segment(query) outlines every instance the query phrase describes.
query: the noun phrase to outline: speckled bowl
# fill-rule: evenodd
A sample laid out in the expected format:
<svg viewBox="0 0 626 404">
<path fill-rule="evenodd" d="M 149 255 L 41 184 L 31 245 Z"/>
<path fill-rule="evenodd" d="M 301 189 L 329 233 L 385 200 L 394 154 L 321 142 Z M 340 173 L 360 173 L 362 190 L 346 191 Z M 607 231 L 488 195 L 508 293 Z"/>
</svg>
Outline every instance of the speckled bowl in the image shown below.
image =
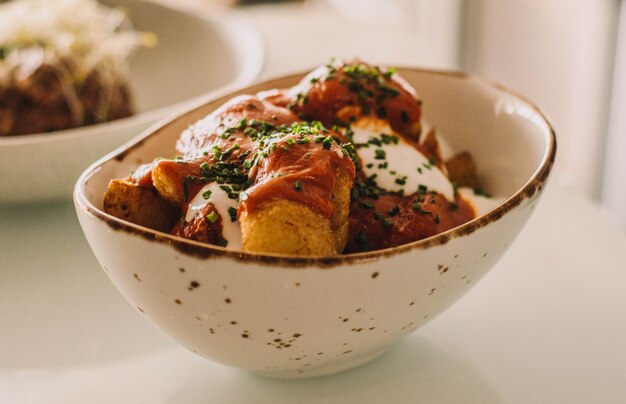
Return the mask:
<svg viewBox="0 0 626 404">
<path fill-rule="evenodd" d="M 295 84 L 304 74 L 298 74 L 255 85 L 198 106 L 170 121 L 148 130 L 136 143 L 114 152 L 90 167 L 80 178 L 75 188 L 74 199 L 80 223 L 97 258 L 110 278 L 127 300 L 152 323 L 197 354 L 228 365 L 275 377 L 302 377 L 328 374 L 356 366 L 372 359 L 451 305 L 472 287 L 498 260 L 514 240 L 532 213 L 553 164 L 556 148 L 554 133 L 546 119 L 532 104 L 500 87 L 461 73 L 411 69 L 399 69 L 399 73 L 415 87 L 423 100 L 425 118 L 438 129 L 455 149 L 470 150 L 479 166 L 484 188 L 505 201 L 487 214 L 461 226 L 428 239 L 381 251 L 328 257 L 305 258 L 241 253 L 182 239 L 135 225 L 102 212 L 102 198 L 109 179 L 125 176 L 139 164 L 151 161 L 154 157 L 173 155 L 175 140 L 186 126 L 210 112 L 235 95 Z"/>
</svg>

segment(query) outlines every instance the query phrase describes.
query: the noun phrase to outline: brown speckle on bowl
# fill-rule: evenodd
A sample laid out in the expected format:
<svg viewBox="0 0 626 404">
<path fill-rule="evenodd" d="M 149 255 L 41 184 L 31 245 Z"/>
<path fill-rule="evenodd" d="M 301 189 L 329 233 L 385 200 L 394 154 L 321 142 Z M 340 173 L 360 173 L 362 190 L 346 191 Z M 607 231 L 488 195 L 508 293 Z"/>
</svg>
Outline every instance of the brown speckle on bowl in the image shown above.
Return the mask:
<svg viewBox="0 0 626 404">
<path fill-rule="evenodd" d="M 295 285 L 297 287 L 301 286 L 300 285 L 300 282 L 296 282 Z"/>
<path fill-rule="evenodd" d="M 231 321 L 230 324 L 232 325 L 236 325 L 237 323 L 237 321 Z"/>
<path fill-rule="evenodd" d="M 456 254 L 454 256 L 455 259 L 459 257 L 458 256 L 460 255 Z"/>
<path fill-rule="evenodd" d="M 268 332 L 273 333 L 274 331 L 274 329 L 270 328 L 272 329 L 268 329 Z"/>
<path fill-rule="evenodd" d="M 377 272 L 373 272 L 371 275 L 372 278 L 374 279 L 378 277 L 379 275 L 379 273 Z"/>
<path fill-rule="evenodd" d="M 487 256 L 487 253 L 485 253 L 487 252 L 483 253 L 482 258 L 483 256 L 483 258 Z"/>
<path fill-rule="evenodd" d="M 348 354 L 354 351 L 352 350 L 349 350 L 345 351 L 341 354 L 343 355 Z"/>
<path fill-rule="evenodd" d="M 232 300 L 230 298 L 226 298 L 224 299 L 225 303 L 230 304 L 232 303 Z"/>
<path fill-rule="evenodd" d="M 249 334 L 244 333 L 240 335 L 242 336 L 241 337 L 246 339 L 249 338 Z"/>
<path fill-rule="evenodd" d="M 213 328 L 209 328 L 210 335 L 211 334 L 215 334 L 215 332 Z"/>
<path fill-rule="evenodd" d="M 429 295 L 433 295 L 436 289 L 437 288 L 432 288 L 428 294 Z"/>
<path fill-rule="evenodd" d="M 412 306 L 416 303 L 413 301 L 409 303 L 409 306 Z"/>
<path fill-rule="evenodd" d="M 144 311 L 141 307 L 137 306 L 137 309 L 142 313 L 144 313 Z"/>
<path fill-rule="evenodd" d="M 141 280 L 137 273 L 134 273 L 133 275 L 135 279 L 136 279 L 139 283 Z"/>
<path fill-rule="evenodd" d="M 179 268 L 179 272 L 184 273 L 186 272 L 185 268 L 181 267 Z"/>
<path fill-rule="evenodd" d="M 179 305 L 183 303 L 182 302 L 180 299 L 175 299 L 175 303 Z"/>
<path fill-rule="evenodd" d="M 195 281 L 191 281 L 189 286 L 188 289 L 189 290 L 191 291 L 199 287 L 200 286 L 199 282 Z"/>
</svg>

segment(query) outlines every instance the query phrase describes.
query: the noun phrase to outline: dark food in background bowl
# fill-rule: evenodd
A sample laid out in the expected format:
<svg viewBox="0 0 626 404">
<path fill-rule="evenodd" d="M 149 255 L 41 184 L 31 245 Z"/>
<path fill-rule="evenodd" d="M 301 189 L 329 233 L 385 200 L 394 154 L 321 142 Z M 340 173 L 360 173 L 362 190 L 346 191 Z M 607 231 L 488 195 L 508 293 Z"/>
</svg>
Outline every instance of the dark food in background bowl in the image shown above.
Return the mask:
<svg viewBox="0 0 626 404">
<path fill-rule="evenodd" d="M 0 37 L 0 136 L 7 136 L 49 132 L 94 124 L 130 116 L 133 112 L 131 92 L 127 79 L 128 75 L 127 57 L 136 46 L 154 44 L 154 36 L 133 31 L 129 21 L 121 10 L 103 6 L 92 0 L 17 0 L 0 6 L 0 23 L 2 30 Z"/>
</svg>

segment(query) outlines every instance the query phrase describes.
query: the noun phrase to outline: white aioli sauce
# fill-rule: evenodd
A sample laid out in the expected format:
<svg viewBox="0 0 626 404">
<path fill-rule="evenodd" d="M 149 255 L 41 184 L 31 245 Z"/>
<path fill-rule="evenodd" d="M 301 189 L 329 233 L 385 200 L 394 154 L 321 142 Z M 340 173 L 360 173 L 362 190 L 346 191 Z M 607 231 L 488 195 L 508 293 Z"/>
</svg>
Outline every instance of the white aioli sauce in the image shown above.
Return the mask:
<svg viewBox="0 0 626 404">
<path fill-rule="evenodd" d="M 220 185 L 216 183 L 211 183 L 204 186 L 194 197 L 189 204 L 185 219 L 187 222 L 191 222 L 195 215 L 206 206 L 209 202 L 213 204 L 217 212 L 220 216 L 222 220 L 222 238 L 228 241 L 227 248 L 239 250 L 242 248 L 242 241 L 241 228 L 239 220 L 233 222 L 228 211 L 230 207 L 238 209 L 238 200 L 229 198 L 227 192 L 220 188 Z M 206 191 L 211 191 L 209 198 L 205 199 L 203 195 Z"/>
<path fill-rule="evenodd" d="M 382 120 L 369 118 L 362 118 L 351 125 L 354 134 L 353 138 L 355 145 L 366 143 L 373 137 L 381 140 L 381 133 L 397 136 L 398 140 L 397 144 L 391 142 L 379 146 L 371 144 L 367 147 L 357 148 L 357 152 L 363 164 L 363 171 L 368 176 L 376 174 L 376 182 L 378 186 L 388 191 L 399 191 L 403 188 L 406 196 L 418 191 L 420 185 L 426 186 L 428 191 L 435 191 L 443 195 L 450 201 L 454 201 L 454 190 L 452 184 L 439 168 L 429 163 L 429 159 L 400 136 L 395 135 L 388 123 Z M 385 159 L 377 158 L 377 150 L 384 150 Z M 369 169 L 368 164 L 373 164 Z"/>
</svg>

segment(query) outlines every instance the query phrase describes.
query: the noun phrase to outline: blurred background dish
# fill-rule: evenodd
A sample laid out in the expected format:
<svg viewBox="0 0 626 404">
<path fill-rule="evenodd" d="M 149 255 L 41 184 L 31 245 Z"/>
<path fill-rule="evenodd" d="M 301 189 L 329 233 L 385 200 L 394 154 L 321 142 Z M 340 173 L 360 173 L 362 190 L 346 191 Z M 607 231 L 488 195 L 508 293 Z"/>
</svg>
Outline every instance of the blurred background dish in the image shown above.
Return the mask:
<svg viewBox="0 0 626 404">
<path fill-rule="evenodd" d="M 201 13 L 188 13 L 150 2 L 138 0 L 112 0 L 105 3 L 127 10 L 136 30 L 153 32 L 159 39 L 155 48 L 140 48 L 130 58 L 130 85 L 137 115 L 105 123 L 48 133 L 4 137 L 0 137 L 0 203 L 32 202 L 45 200 L 70 198 L 72 186 L 82 170 L 98 158 L 126 142 L 151 124 L 174 112 L 187 103 L 221 87 L 240 86 L 251 82 L 259 73 L 263 64 L 263 44 L 255 29 L 229 16 Z"/>
</svg>

